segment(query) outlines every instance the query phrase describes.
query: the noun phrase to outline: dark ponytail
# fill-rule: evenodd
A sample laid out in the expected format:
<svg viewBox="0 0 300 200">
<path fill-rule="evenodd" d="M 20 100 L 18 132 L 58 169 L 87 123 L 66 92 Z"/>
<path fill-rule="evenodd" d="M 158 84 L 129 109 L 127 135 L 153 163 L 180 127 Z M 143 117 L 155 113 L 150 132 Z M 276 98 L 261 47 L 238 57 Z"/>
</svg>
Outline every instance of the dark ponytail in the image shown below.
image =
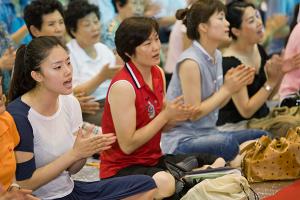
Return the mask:
<svg viewBox="0 0 300 200">
<path fill-rule="evenodd" d="M 187 13 L 189 10 L 189 8 L 184 8 L 186 9 L 180 9 L 176 11 L 176 16 L 175 14 L 176 18 L 176 19 L 181 20 L 182 20 L 183 24 L 186 25 L 186 17 Z"/>
<path fill-rule="evenodd" d="M 200 35 L 198 31 L 198 27 L 200 23 L 207 23 L 210 17 L 217 11 L 217 12 L 226 11 L 226 8 L 224 4 L 219 0 L 198 0 L 197 2 L 193 3 L 191 7 L 190 8 L 182 9 L 178 10 L 176 14 L 176 18 L 183 21 L 183 23 L 187 28 L 187 35 L 189 39 L 194 40 L 198 40 L 200 39 Z"/>
<path fill-rule="evenodd" d="M 17 49 L 15 64 L 14 68 L 8 96 L 9 102 L 21 96 L 36 87 L 36 81 L 32 78 L 31 73 L 33 71 L 40 71 L 40 65 L 42 62 L 48 55 L 51 49 L 57 46 L 60 46 L 66 50 L 67 50 L 66 46 L 57 38 L 53 36 L 44 36 L 35 38 L 29 43 L 27 47 L 23 45 Z"/>
</svg>

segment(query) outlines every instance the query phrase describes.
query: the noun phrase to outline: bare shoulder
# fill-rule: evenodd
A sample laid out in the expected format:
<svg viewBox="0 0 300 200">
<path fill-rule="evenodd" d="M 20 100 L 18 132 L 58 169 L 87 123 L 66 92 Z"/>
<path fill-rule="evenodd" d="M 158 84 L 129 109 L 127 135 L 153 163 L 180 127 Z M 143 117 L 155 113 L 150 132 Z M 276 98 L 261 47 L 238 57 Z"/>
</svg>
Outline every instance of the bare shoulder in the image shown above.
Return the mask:
<svg viewBox="0 0 300 200">
<path fill-rule="evenodd" d="M 112 85 L 109 91 L 109 96 L 108 94 L 109 101 L 112 98 L 118 98 L 123 99 L 127 97 L 135 98 L 135 91 L 132 85 L 129 81 L 125 80 L 119 80 L 112 84 Z"/>
<path fill-rule="evenodd" d="M 191 74 L 199 71 L 199 67 L 197 62 L 191 59 L 187 59 L 185 60 L 180 64 L 179 69 L 179 73 L 184 72 L 189 72 Z"/>
</svg>

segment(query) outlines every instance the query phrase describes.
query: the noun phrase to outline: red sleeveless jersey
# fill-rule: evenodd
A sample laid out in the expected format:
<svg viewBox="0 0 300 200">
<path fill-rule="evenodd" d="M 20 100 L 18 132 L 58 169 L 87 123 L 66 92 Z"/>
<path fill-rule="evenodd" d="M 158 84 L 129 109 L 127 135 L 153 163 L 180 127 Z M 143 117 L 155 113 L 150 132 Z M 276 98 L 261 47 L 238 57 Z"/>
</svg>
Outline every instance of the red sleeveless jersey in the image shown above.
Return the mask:
<svg viewBox="0 0 300 200">
<path fill-rule="evenodd" d="M 126 80 L 133 86 L 136 97 L 135 101 L 136 113 L 136 130 L 141 128 L 146 125 L 160 113 L 163 107 L 164 90 L 164 86 L 162 74 L 160 70 L 157 66 L 152 66 L 151 70 L 153 87 L 153 92 L 145 82 L 140 72 L 132 62 L 128 62 L 123 68 L 112 80 L 107 95 L 109 92 L 111 85 L 120 80 Z M 121 149 L 117 142 L 108 150 L 101 153 L 100 178 L 107 178 L 115 175 L 119 170 L 132 165 L 137 165 L 152 166 L 157 164 L 159 159 L 162 155 L 160 146 L 161 134 L 160 130 L 153 138 L 129 155 L 126 155 Z M 115 131 L 108 98 L 105 103 L 104 111 L 102 121 L 102 129 L 104 134 L 109 133 L 115 133 Z"/>
</svg>

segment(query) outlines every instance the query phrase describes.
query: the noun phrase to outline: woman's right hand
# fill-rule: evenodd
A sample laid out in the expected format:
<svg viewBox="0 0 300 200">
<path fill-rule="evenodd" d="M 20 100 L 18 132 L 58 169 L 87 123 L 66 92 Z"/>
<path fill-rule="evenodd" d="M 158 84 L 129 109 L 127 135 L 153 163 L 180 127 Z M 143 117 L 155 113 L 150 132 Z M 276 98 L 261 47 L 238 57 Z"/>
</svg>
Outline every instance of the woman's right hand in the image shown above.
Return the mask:
<svg viewBox="0 0 300 200">
<path fill-rule="evenodd" d="M 19 190 L 19 189 L 17 190 L 5 192 L 1 192 L 0 190 L 0 200 L 39 200 L 39 198 L 37 198 L 32 195 L 32 191 L 30 190 L 21 189 Z"/>
<path fill-rule="evenodd" d="M 187 105 L 184 104 L 184 101 L 183 96 L 179 96 L 172 101 L 170 102 L 166 102 L 164 111 L 165 111 L 168 121 L 169 122 L 173 123 L 176 122 L 185 121 L 189 119 L 192 113 L 191 106 Z"/>
<path fill-rule="evenodd" d="M 122 67 L 122 65 L 118 66 L 120 65 L 116 65 L 116 66 L 112 68 L 112 66 L 111 68 L 109 63 L 107 64 L 105 64 L 100 72 L 100 73 L 102 76 L 103 78 L 104 76 L 104 80 L 111 79 L 113 78 L 118 71 L 120 71 L 120 70 Z"/>
<path fill-rule="evenodd" d="M 116 137 L 115 134 L 111 133 L 107 134 L 100 134 L 94 135 L 92 130 L 83 134 L 83 130 L 80 128 L 77 134 L 77 135 L 72 151 L 75 156 L 78 160 L 80 159 L 87 158 L 93 155 L 93 154 L 101 152 L 111 148 L 111 145 L 116 141 Z"/>
<path fill-rule="evenodd" d="M 273 55 L 272 58 L 267 61 L 264 68 L 268 84 L 274 88 L 281 80 L 284 74 L 282 70 L 283 62 L 283 55 Z"/>
<path fill-rule="evenodd" d="M 240 65 L 227 71 L 227 73 L 225 74 L 223 87 L 227 89 L 228 92 L 232 94 L 238 91 L 243 87 L 247 85 L 253 81 L 253 78 L 255 74 L 255 69 L 252 67 L 247 67 L 244 65 Z"/>
<path fill-rule="evenodd" d="M 100 109 L 100 105 L 95 99 L 93 96 L 88 96 L 83 92 L 77 92 L 79 93 L 74 93 L 75 98 L 76 97 L 80 104 L 82 112 L 85 113 L 95 115 L 97 111 L 101 110 Z"/>
</svg>

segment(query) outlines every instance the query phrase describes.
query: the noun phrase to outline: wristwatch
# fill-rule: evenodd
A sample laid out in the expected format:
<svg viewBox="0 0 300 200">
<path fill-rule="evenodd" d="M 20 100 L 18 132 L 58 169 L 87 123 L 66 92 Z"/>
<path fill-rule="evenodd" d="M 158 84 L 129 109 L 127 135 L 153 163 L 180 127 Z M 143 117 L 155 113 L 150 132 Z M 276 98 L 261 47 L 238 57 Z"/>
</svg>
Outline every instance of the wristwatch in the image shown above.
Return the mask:
<svg viewBox="0 0 300 200">
<path fill-rule="evenodd" d="M 271 92 L 273 89 L 269 84 L 265 83 L 263 87 L 264 87 L 264 88 L 267 92 Z"/>
</svg>

